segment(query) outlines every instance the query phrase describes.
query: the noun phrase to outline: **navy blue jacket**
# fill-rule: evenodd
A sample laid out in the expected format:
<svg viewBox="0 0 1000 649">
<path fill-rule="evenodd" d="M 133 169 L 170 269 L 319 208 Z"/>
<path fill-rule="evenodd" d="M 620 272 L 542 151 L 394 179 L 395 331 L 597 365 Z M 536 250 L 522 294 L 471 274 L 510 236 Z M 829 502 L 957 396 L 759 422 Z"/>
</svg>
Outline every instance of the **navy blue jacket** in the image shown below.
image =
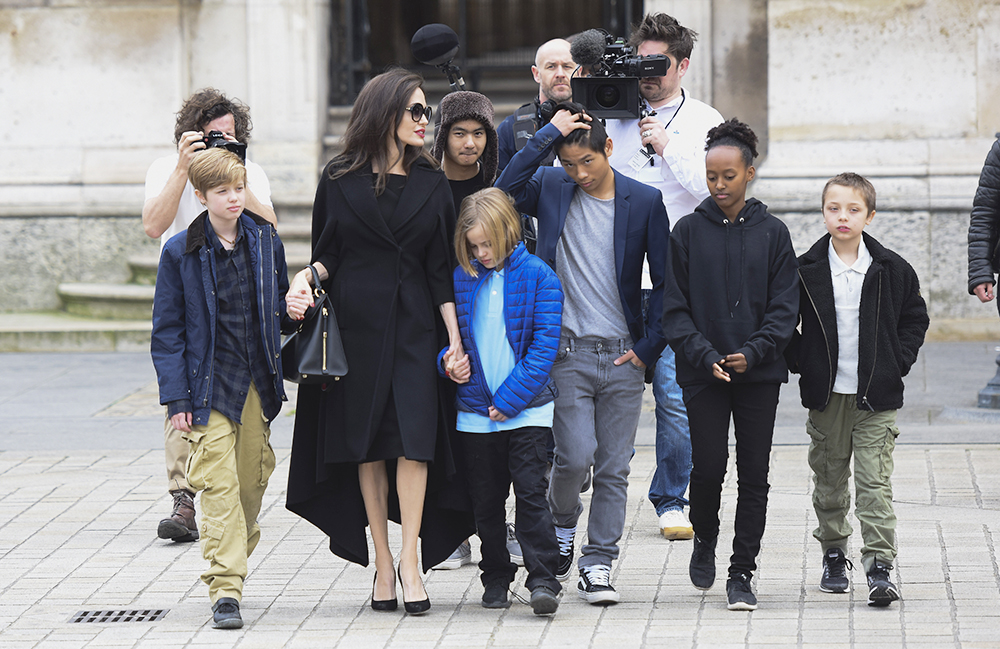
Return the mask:
<svg viewBox="0 0 1000 649">
<path fill-rule="evenodd" d="M 712 375 L 712 365 L 731 353 L 744 353 L 748 367 L 743 374 L 729 373 L 734 382 L 782 383 L 787 381 L 788 371 L 783 353 L 790 341 L 798 319 L 799 289 L 796 260 L 789 233 L 783 222 L 767 212 L 765 204 L 750 197 L 734 222 L 726 217 L 710 196 L 699 205 L 694 213 L 679 221 L 670 235 L 673 272 L 665 292 L 663 321 L 669 342 L 676 354 L 677 381 L 682 387 L 722 382 Z"/>
<path fill-rule="evenodd" d="M 650 366 L 659 356 L 666 344 L 659 318 L 651 318 L 648 327 L 644 326 L 642 309 L 641 286 L 644 259 L 648 257 L 652 289 L 649 301 L 649 313 L 661 313 L 665 273 L 668 268 L 668 252 L 669 222 L 659 190 L 615 172 L 614 253 L 617 285 L 624 316 L 633 340 L 633 350 L 643 363 Z M 522 212 L 536 217 L 538 221 L 538 234 L 535 254 L 555 269 L 556 263 L 556 246 L 565 224 L 568 211 L 575 192 L 581 190 L 562 168 L 538 167 L 551 147 L 563 137 L 556 126 L 549 124 L 538 131 L 525 147 L 514 156 L 495 185 L 511 194 Z"/>
<path fill-rule="evenodd" d="M 492 396 L 485 381 L 472 327 L 476 297 L 483 284 L 493 271 L 484 267 L 476 259 L 472 262 L 478 273 L 477 277 L 470 276 L 460 265 L 454 272 L 456 307 L 464 350 L 469 354 L 472 373 L 469 383 L 458 385 L 456 403 L 457 409 L 486 416 L 491 405 L 509 418 L 517 416 L 528 407 L 536 407 L 554 400 L 557 393 L 549 375 L 558 350 L 562 315 L 563 293 L 558 277 L 546 264 L 528 252 L 523 243 L 519 243 L 505 263 L 504 300 L 504 317 L 507 339 L 514 353 L 516 364 L 510 375 Z M 445 351 L 447 347 L 439 354 L 439 365 Z"/>
<path fill-rule="evenodd" d="M 185 231 L 172 237 L 163 249 L 157 273 L 153 310 L 151 353 L 158 379 L 160 403 L 164 405 L 181 400 L 191 400 L 193 425 L 207 425 L 211 409 L 213 367 L 218 310 L 216 261 L 205 235 L 207 212 L 203 212 Z M 286 400 L 280 362 L 281 329 L 291 332 L 296 325 L 287 314 L 284 298 L 288 288 L 287 270 L 283 246 L 273 226 L 258 216 L 245 210 L 238 220 L 249 249 L 261 331 L 260 340 L 273 380 L 273 388 L 282 401 Z M 279 414 L 275 411 L 262 413 L 270 421 Z"/>
</svg>

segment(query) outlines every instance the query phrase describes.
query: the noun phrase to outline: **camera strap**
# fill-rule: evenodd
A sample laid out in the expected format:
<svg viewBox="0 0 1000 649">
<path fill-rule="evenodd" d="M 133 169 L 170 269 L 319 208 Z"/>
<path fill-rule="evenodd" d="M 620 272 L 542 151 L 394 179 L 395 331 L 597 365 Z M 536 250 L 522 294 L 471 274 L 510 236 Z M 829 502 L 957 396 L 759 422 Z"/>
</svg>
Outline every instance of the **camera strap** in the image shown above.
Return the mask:
<svg viewBox="0 0 1000 649">
<path fill-rule="evenodd" d="M 647 165 L 651 166 L 655 166 L 654 160 L 655 150 L 648 143 L 645 147 L 641 147 L 632 157 L 629 161 L 629 166 L 638 171 Z M 665 131 L 670 126 L 683 106 L 686 100 L 686 94 L 683 88 L 681 88 L 681 101 L 674 113 L 664 126 Z M 652 115 L 656 115 L 653 111 Z"/>
</svg>

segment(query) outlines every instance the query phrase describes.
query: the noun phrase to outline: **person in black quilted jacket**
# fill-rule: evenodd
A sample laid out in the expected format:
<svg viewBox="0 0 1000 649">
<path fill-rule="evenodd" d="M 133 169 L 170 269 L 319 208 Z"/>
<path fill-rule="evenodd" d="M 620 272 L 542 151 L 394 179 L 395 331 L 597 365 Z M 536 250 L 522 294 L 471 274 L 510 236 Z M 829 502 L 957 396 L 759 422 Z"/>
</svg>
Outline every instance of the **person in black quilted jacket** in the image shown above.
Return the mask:
<svg viewBox="0 0 1000 649">
<path fill-rule="evenodd" d="M 968 289 L 971 294 L 975 294 L 983 304 L 994 299 L 995 274 L 998 266 L 997 252 L 998 234 L 1000 230 L 1000 138 L 993 145 L 986 158 L 975 197 L 970 220 L 968 239 L 968 270 L 969 274 Z"/>
</svg>

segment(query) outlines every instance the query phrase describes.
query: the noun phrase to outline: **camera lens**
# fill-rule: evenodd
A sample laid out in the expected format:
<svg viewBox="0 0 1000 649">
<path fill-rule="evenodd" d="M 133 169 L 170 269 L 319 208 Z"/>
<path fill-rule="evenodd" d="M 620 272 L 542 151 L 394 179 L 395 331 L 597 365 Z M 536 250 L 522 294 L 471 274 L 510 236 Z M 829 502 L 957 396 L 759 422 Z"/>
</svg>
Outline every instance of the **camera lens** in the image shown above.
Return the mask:
<svg viewBox="0 0 1000 649">
<path fill-rule="evenodd" d="M 602 85 L 597 88 L 595 92 L 595 99 L 600 106 L 607 109 L 613 108 L 619 103 L 621 96 L 619 89 L 612 85 Z"/>
</svg>

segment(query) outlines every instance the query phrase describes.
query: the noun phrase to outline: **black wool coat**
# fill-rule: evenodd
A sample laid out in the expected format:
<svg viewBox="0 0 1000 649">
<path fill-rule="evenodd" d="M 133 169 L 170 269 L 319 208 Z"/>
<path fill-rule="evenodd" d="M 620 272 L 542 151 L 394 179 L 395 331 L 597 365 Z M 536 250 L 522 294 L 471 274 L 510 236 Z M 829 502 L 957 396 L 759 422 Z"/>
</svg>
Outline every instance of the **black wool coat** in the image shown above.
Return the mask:
<svg viewBox="0 0 1000 649">
<path fill-rule="evenodd" d="M 357 465 L 366 459 L 392 392 L 405 456 L 412 460 L 433 462 L 421 534 L 425 569 L 446 558 L 470 532 L 471 518 L 438 509 L 437 490 L 446 488 L 448 479 L 433 472 L 454 473 L 445 411 L 436 368 L 436 356 L 448 339 L 438 307 L 454 300 L 452 281 L 453 256 L 450 235 L 454 232 L 455 216 L 451 191 L 445 175 L 422 158 L 413 164 L 389 228 L 378 209 L 370 167 L 331 180 L 328 166 L 317 189 L 312 222 L 313 260 L 322 263 L 330 273 L 324 285 L 332 299 L 349 367 L 348 375 L 324 389 L 304 385 L 299 387 L 286 507 L 316 525 L 330 537 L 331 551 L 348 560 L 367 566 L 366 516 L 357 477 Z M 399 521 L 393 466 L 388 466 L 391 519 Z"/>
<path fill-rule="evenodd" d="M 968 237 L 968 289 L 970 294 L 974 292 L 976 286 L 985 282 L 995 283 L 995 273 L 999 270 L 1000 262 L 1000 213 L 1000 140 L 996 140 L 987 156 L 981 174 L 971 213 Z"/>
<path fill-rule="evenodd" d="M 898 254 L 884 247 L 868 234 L 863 233 L 863 240 L 873 259 L 863 282 L 859 313 L 858 383 L 857 404 L 859 409 L 877 411 L 899 409 L 903 404 L 903 377 L 907 375 L 917 356 L 929 324 L 925 302 L 919 292 L 919 281 L 913 268 Z M 802 405 L 808 409 L 826 410 L 835 381 L 839 351 L 835 302 L 828 253 L 830 237 L 828 233 L 799 258 L 800 296 L 800 332 L 796 331 L 786 353 L 790 370 L 801 375 L 799 383 Z"/>
</svg>

